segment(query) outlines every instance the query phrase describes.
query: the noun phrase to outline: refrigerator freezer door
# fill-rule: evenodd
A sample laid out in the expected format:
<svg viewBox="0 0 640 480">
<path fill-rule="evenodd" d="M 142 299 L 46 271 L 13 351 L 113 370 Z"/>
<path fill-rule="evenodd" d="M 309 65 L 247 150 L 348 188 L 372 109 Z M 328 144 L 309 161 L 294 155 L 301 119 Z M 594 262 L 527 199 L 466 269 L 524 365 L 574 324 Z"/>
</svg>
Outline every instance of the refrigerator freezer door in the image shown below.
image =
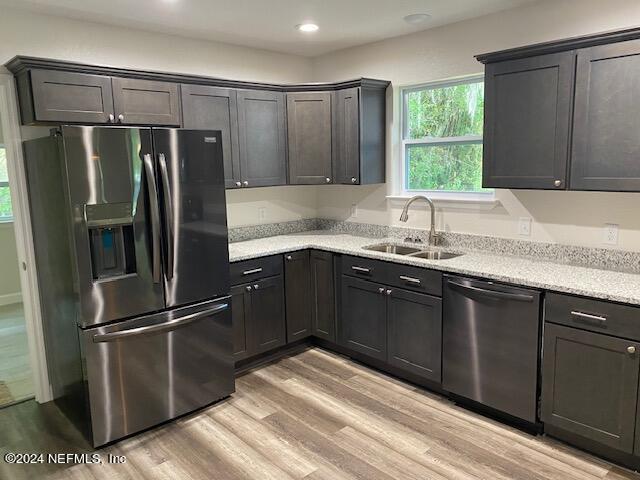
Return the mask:
<svg viewBox="0 0 640 480">
<path fill-rule="evenodd" d="M 232 357 L 232 322 L 229 296 L 219 299 L 131 320 L 104 327 L 80 330 L 82 345 L 85 358 L 93 441 L 96 447 L 161 423 L 214 402 L 234 392 L 234 365 Z"/>
<path fill-rule="evenodd" d="M 73 240 L 72 256 L 75 260 L 75 281 L 79 295 L 79 326 L 86 327 L 160 310 L 165 307 L 163 288 L 161 281 L 160 244 L 160 215 L 152 152 L 151 129 L 131 128 L 64 126 L 62 130 L 62 145 L 66 175 Z"/>
<path fill-rule="evenodd" d="M 230 290 L 225 191 L 221 136 L 219 131 L 172 129 L 153 129 L 153 137 L 163 225 L 164 275 L 166 303 L 168 307 L 188 304 L 228 294 Z"/>
</svg>

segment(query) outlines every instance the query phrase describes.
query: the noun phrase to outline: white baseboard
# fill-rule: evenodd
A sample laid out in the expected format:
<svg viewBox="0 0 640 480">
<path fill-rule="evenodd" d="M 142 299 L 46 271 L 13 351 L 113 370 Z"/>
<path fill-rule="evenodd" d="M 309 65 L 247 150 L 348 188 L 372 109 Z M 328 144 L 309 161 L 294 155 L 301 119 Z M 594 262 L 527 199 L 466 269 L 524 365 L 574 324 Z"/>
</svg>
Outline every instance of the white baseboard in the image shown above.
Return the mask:
<svg viewBox="0 0 640 480">
<path fill-rule="evenodd" d="M 22 302 L 22 294 L 19 292 L 15 293 L 2 295 L 0 295 L 0 306 L 3 306 Z"/>
</svg>

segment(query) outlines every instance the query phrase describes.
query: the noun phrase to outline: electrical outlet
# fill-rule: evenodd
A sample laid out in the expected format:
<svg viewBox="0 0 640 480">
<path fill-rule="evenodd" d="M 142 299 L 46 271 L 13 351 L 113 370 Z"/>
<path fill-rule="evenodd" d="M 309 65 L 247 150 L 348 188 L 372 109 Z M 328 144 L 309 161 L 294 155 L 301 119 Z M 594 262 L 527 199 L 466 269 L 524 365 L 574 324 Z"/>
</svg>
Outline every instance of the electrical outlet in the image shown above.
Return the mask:
<svg viewBox="0 0 640 480">
<path fill-rule="evenodd" d="M 264 207 L 260 207 L 258 210 L 259 215 L 259 219 L 260 221 L 264 221 L 266 217 L 266 208 Z"/>
<path fill-rule="evenodd" d="M 617 245 L 618 241 L 619 224 L 605 224 L 604 231 L 604 236 L 603 243 L 611 245 Z"/>
<path fill-rule="evenodd" d="M 358 216 L 358 208 L 356 204 L 352 204 L 351 207 L 351 217 L 355 217 L 354 218 Z"/>
<path fill-rule="evenodd" d="M 531 234 L 531 227 L 532 219 L 529 217 L 521 217 L 519 218 L 518 227 L 518 234 L 522 236 L 530 236 Z"/>
</svg>

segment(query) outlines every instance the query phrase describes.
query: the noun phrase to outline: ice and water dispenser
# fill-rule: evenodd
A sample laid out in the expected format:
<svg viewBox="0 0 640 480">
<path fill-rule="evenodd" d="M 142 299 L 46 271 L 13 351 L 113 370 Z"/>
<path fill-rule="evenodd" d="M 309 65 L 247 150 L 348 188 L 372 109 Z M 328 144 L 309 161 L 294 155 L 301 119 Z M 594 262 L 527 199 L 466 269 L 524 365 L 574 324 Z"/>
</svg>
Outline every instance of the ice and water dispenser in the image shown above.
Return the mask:
<svg viewBox="0 0 640 480">
<path fill-rule="evenodd" d="M 93 277 L 95 281 L 135 273 L 136 264 L 135 257 L 135 242 L 133 226 L 132 203 L 106 203 L 100 204 L 85 205 L 85 216 L 88 229 Z"/>
</svg>

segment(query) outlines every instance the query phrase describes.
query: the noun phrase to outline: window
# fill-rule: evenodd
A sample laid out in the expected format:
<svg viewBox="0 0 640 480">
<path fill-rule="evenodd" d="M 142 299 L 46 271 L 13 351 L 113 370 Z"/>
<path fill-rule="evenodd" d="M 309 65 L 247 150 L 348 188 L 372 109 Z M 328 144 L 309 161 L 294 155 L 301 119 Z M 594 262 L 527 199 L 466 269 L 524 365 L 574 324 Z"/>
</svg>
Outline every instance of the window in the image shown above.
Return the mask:
<svg viewBox="0 0 640 480">
<path fill-rule="evenodd" d="M 0 221 L 7 221 L 12 220 L 13 216 L 9 187 L 7 168 L 7 159 L 5 145 L 0 144 Z"/>
<path fill-rule="evenodd" d="M 435 196 L 450 197 L 484 198 L 493 196 L 493 189 L 482 189 L 482 143 L 484 100 L 484 85 L 482 76 L 455 81 L 438 83 L 405 89 L 402 93 L 403 117 L 403 191 L 410 194 L 417 191 L 441 192 Z"/>
</svg>

